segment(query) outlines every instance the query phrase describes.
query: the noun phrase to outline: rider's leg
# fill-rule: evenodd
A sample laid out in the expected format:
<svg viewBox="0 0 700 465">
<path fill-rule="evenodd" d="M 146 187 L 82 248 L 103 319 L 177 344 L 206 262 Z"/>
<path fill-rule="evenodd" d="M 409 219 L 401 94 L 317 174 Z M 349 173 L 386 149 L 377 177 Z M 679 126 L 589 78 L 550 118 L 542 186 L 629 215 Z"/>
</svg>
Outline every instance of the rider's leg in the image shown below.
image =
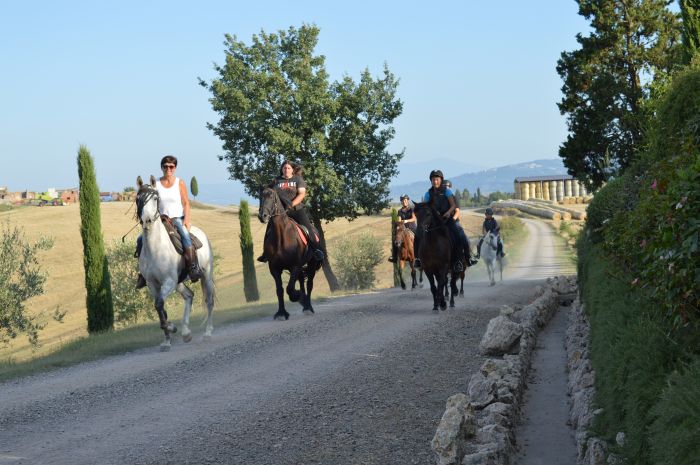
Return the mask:
<svg viewBox="0 0 700 465">
<path fill-rule="evenodd" d="M 452 234 L 454 255 L 453 262 L 453 268 L 455 273 L 461 273 L 463 270 L 462 261 L 464 241 L 463 241 L 461 236 L 464 236 L 463 230 L 461 230 L 454 221 L 448 221 L 447 224 Z M 460 236 L 460 229 L 462 234 Z"/>
<path fill-rule="evenodd" d="M 188 271 L 190 280 L 194 283 L 198 281 L 202 276 L 201 270 L 198 265 L 197 255 L 191 240 L 189 233 L 183 224 L 181 218 L 172 218 L 172 222 L 178 230 L 182 241 L 183 251 L 183 256 L 185 260 L 185 266 Z"/>
<path fill-rule="evenodd" d="M 470 267 L 476 264 L 478 262 L 474 259 L 472 259 L 471 250 L 469 240 L 465 233 L 463 228 L 459 222 L 455 222 L 455 227 L 456 225 L 458 231 L 464 253 L 464 256 L 467 266 Z"/>
<path fill-rule="evenodd" d="M 500 254 L 501 257 L 505 257 L 505 253 L 503 247 L 503 243 L 499 235 L 498 239 L 497 254 Z"/>
<path fill-rule="evenodd" d="M 388 260 L 389 262 L 396 263 L 397 261 L 398 252 L 398 248 L 395 242 L 392 242 L 392 247 L 391 256 Z"/>
<path fill-rule="evenodd" d="M 420 260 L 418 256 L 420 239 L 420 234 L 416 233 L 414 240 L 414 267 L 421 268 L 422 268 L 422 265 Z"/>
<path fill-rule="evenodd" d="M 478 260 L 480 257 L 480 251 L 482 244 L 484 240 L 484 239 L 483 235 L 479 241 L 477 248 L 477 252 L 476 257 Z"/>
<path fill-rule="evenodd" d="M 143 240 L 141 235 L 138 235 L 137 241 L 136 250 L 133 256 L 138 259 L 142 250 Z M 146 286 L 146 281 L 142 274 L 139 271 L 135 288 L 140 289 Z"/>
<path fill-rule="evenodd" d="M 309 246 L 312 252 L 313 257 L 318 261 L 324 260 L 325 256 L 324 252 L 322 251 L 318 242 L 309 218 L 305 208 L 289 211 L 288 215 L 307 229 L 309 233 Z"/>
</svg>

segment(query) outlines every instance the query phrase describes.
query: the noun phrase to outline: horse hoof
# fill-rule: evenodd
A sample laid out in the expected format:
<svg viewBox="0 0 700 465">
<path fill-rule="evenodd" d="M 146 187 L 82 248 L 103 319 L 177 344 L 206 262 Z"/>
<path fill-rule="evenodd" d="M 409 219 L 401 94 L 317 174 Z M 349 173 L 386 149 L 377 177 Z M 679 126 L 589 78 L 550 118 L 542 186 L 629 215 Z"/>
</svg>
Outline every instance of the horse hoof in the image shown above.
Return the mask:
<svg viewBox="0 0 700 465">
<path fill-rule="evenodd" d="M 289 319 L 289 313 L 285 312 L 283 312 L 285 313 L 279 312 L 275 314 L 274 319 L 275 320 L 285 320 L 285 321 Z"/>
<path fill-rule="evenodd" d="M 188 343 L 192 341 L 193 337 L 191 333 L 187 333 L 189 334 L 183 334 L 182 338 L 183 340 L 183 342 Z"/>
<path fill-rule="evenodd" d="M 313 315 L 315 313 L 313 309 L 311 308 L 305 308 L 307 309 L 303 309 L 303 314 L 308 315 Z"/>
<path fill-rule="evenodd" d="M 166 352 L 170 351 L 171 347 L 171 345 L 169 344 L 161 344 L 160 347 L 160 352 Z"/>
<path fill-rule="evenodd" d="M 203 340 L 206 342 L 211 341 L 212 337 L 212 335 L 210 334 L 206 334 L 203 336 Z"/>
<path fill-rule="evenodd" d="M 454 302 L 450 302 L 450 308 L 454 308 L 455 306 Z"/>
</svg>

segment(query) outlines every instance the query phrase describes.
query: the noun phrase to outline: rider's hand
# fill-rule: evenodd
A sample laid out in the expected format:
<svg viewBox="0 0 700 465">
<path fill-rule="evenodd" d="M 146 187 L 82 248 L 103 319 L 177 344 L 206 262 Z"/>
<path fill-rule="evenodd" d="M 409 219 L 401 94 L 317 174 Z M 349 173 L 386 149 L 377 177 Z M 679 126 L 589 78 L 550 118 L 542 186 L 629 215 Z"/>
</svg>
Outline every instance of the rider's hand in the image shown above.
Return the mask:
<svg viewBox="0 0 700 465">
<path fill-rule="evenodd" d="M 187 230 L 188 232 L 190 229 L 191 225 L 189 219 L 185 219 L 183 222 L 183 224 Z"/>
<path fill-rule="evenodd" d="M 451 216 L 449 211 L 445 213 L 441 216 L 445 219 L 449 219 Z"/>
</svg>

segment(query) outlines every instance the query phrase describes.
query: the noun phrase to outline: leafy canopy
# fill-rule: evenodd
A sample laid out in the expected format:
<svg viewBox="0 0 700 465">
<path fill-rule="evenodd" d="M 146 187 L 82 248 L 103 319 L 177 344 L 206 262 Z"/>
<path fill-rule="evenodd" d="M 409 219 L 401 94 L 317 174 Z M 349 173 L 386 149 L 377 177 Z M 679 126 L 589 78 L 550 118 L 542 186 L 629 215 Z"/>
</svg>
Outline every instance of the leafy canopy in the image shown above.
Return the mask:
<svg viewBox="0 0 700 465">
<path fill-rule="evenodd" d="M 680 28 L 677 15 L 668 10 L 666 0 L 578 0 L 580 14 L 590 21 L 592 31 L 589 36 L 576 35 L 580 48 L 571 52 L 563 52 L 557 66 L 557 71 L 564 81 L 562 89 L 564 96 L 558 105 L 562 114 L 566 115 L 569 132 L 567 139 L 560 147 L 559 154 L 571 174 L 588 182 L 589 187 L 599 187 L 611 177 L 620 173 L 633 161 L 642 139 L 645 114 L 644 102 L 649 96 L 654 80 L 662 79 L 679 61 L 679 40 Z"/>
<path fill-rule="evenodd" d="M 331 221 L 337 217 L 356 218 L 360 211 L 367 213 L 378 211 L 388 204 L 388 182 L 397 172 L 397 165 L 404 152 L 389 154 L 387 147 L 394 136 L 393 121 L 402 113 L 402 103 L 396 96 L 398 81 L 385 65 L 382 77 L 374 79 L 366 68 L 357 83 L 349 76 L 331 84 L 325 68 L 325 56 L 313 54 L 318 41 L 319 29 L 311 25 L 268 34 L 263 31 L 248 46 L 234 36 L 226 35 L 225 65 L 214 65 L 219 77 L 208 83 L 200 79 L 200 84 L 211 92 L 210 103 L 221 119 L 216 123 L 207 125 L 223 142 L 224 155 L 219 158 L 227 161 L 230 177 L 242 182 L 248 194 L 256 196 L 278 171 L 283 159 L 290 159 L 303 165 L 311 214 L 318 226 L 319 220 Z"/>
</svg>

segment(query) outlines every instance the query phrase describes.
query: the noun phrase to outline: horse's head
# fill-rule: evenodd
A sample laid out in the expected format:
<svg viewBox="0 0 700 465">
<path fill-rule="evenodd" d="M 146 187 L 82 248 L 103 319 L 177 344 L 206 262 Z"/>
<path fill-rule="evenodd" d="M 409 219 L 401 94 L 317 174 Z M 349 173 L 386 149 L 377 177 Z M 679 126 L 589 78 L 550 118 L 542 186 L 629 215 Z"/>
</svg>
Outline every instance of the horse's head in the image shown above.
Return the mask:
<svg viewBox="0 0 700 465">
<path fill-rule="evenodd" d="M 403 243 L 404 237 L 404 235 L 406 228 L 404 224 L 401 220 L 397 220 L 399 221 L 396 221 L 394 226 L 395 238 L 395 242 L 397 246 L 399 246 Z"/>
<path fill-rule="evenodd" d="M 284 213 L 284 209 L 281 204 L 279 197 L 274 189 L 270 188 L 265 188 L 261 190 L 258 217 L 262 224 L 268 222 L 271 217 L 282 214 Z"/>
<path fill-rule="evenodd" d="M 138 191 L 136 196 L 137 218 L 145 231 L 160 217 L 159 207 L 158 209 L 159 195 L 155 186 L 156 184 L 155 177 L 151 175 L 150 180 L 150 184 L 143 183 L 142 178 L 138 176 L 137 181 Z"/>
<path fill-rule="evenodd" d="M 414 212 L 416 216 L 418 229 L 426 232 L 442 225 L 439 213 L 427 202 L 420 202 L 418 203 L 414 203 Z"/>
<path fill-rule="evenodd" d="M 498 232 L 488 231 L 484 237 L 485 242 L 487 243 L 489 247 L 495 251 L 498 247 Z"/>
</svg>

